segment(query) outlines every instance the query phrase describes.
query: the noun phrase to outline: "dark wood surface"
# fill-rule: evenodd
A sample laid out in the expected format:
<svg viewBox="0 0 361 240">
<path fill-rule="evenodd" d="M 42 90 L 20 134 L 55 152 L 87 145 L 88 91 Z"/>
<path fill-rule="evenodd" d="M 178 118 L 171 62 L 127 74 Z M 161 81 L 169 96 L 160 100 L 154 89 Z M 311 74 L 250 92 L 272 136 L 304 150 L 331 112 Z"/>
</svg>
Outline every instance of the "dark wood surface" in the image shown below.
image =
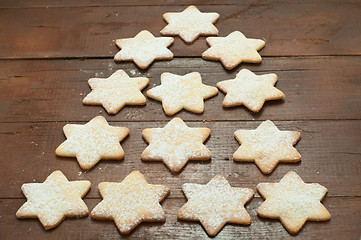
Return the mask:
<svg viewBox="0 0 361 240">
<path fill-rule="evenodd" d="M 177 221 L 176 213 L 186 200 L 181 190 L 182 184 L 188 182 L 206 184 L 215 174 L 223 174 L 232 186 L 255 188 L 258 182 L 277 182 L 289 171 L 295 171 L 307 182 L 317 182 L 329 189 L 323 203 L 333 216 L 328 222 L 308 222 L 296 236 L 291 236 L 277 220 L 262 219 L 255 213 L 263 200 L 257 193 L 246 207 L 253 219 L 250 226 L 228 224 L 215 238 L 224 239 L 359 239 L 361 235 L 361 14 L 361 1 L 239 1 L 235 0 L 219 1 L 144 1 L 106 1 L 94 0 L 86 1 L 2 0 L 0 4 L 0 157 L 0 239 L 122 239 L 113 222 L 93 220 L 89 217 L 78 219 L 67 219 L 54 230 L 45 231 L 37 219 L 18 220 L 14 214 L 25 201 L 20 189 L 22 183 L 41 182 L 54 170 L 61 170 L 71 180 L 86 179 L 92 181 L 92 188 L 85 198 L 90 210 L 101 200 L 97 186 L 101 181 L 120 181 L 133 170 L 140 170 L 150 183 L 169 185 L 171 193 L 162 204 L 167 216 L 165 224 L 141 223 L 128 237 L 132 239 L 208 239 L 201 225 L 196 222 Z M 131 76 L 145 76 L 151 80 L 146 90 L 159 84 L 161 72 L 170 72 L 181 75 L 194 71 L 200 72 L 204 83 L 215 86 L 218 81 L 234 78 L 241 68 L 247 68 L 259 74 L 274 72 L 280 77 L 276 86 L 286 94 L 285 101 L 268 101 L 259 113 L 253 113 L 243 107 L 227 109 L 222 107 L 223 92 L 205 102 L 205 113 L 196 115 L 185 111 L 176 114 L 193 127 L 209 127 L 213 132 L 205 144 L 212 152 L 212 161 L 190 161 L 180 173 L 173 174 L 160 162 L 142 162 L 139 157 L 147 145 L 140 135 L 143 128 L 162 127 L 172 118 L 165 115 L 159 102 L 149 99 L 146 106 L 138 107 L 127 106 L 116 115 L 108 115 L 101 106 L 84 106 L 81 101 L 90 90 L 86 80 L 94 76 L 107 77 L 116 70 L 123 69 Z M 207 48 L 205 38 L 201 38 L 191 45 L 186 45 L 177 36 L 171 48 L 175 55 L 173 61 L 158 61 L 145 70 L 138 69 L 133 63 L 115 63 L 112 58 L 118 50 L 112 41 L 121 37 L 132 37 L 141 30 L 147 29 L 157 36 L 165 24 L 161 14 L 170 11 L 180 11 L 190 4 L 196 4 L 201 11 L 219 12 L 221 16 L 216 25 L 222 37 L 237 29 L 244 32 L 246 36 L 265 39 L 266 47 L 259 52 L 263 57 L 262 64 L 242 64 L 231 71 L 226 71 L 219 62 L 202 60 L 199 55 Z M 89 172 L 82 171 L 74 158 L 55 157 L 55 149 L 65 138 L 61 128 L 67 123 L 84 123 L 99 114 L 105 116 L 111 125 L 130 127 L 130 135 L 121 143 L 127 156 L 121 161 L 102 160 Z M 302 156 L 302 162 L 295 164 L 280 164 L 271 175 L 263 175 L 253 163 L 235 163 L 231 157 L 239 145 L 232 135 L 238 129 L 252 129 L 269 118 L 282 130 L 302 131 L 301 139 L 296 146 Z"/>
</svg>

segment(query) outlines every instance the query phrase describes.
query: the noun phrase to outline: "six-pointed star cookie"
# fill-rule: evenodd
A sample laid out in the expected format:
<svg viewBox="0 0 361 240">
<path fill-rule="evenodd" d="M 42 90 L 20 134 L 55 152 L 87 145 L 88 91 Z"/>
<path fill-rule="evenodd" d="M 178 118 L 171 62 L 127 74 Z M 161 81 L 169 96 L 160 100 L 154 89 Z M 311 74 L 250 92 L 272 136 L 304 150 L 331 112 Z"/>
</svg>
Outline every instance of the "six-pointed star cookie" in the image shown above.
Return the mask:
<svg viewBox="0 0 361 240">
<path fill-rule="evenodd" d="M 188 200 L 188 201 L 180 210 L 177 215 L 178 219 L 196 221 L 200 221 L 207 233 L 211 236 L 215 236 L 222 228 L 226 223 L 243 224 L 251 224 L 251 219 L 244 206 L 254 195 L 254 190 L 247 188 L 239 188 L 231 187 L 223 175 L 216 175 L 210 182 L 205 185 L 187 183 L 183 185 L 183 190 Z"/>
<path fill-rule="evenodd" d="M 164 14 L 163 17 L 168 24 L 165 28 L 161 30 L 161 35 L 179 35 L 185 42 L 189 44 L 196 40 L 200 35 L 205 36 L 218 35 L 218 29 L 212 24 L 217 21 L 219 17 L 219 13 L 203 13 L 198 10 L 195 6 L 191 5 L 182 12 L 178 13 L 169 12 Z"/>
<path fill-rule="evenodd" d="M 121 50 L 115 55 L 114 60 L 117 61 L 129 61 L 133 60 L 137 66 L 143 69 L 147 68 L 154 60 L 167 60 L 173 58 L 173 53 L 167 48 L 173 43 L 174 39 L 171 37 L 155 37 L 148 31 L 144 30 L 139 33 L 133 38 L 117 39 L 115 43 Z"/>
<path fill-rule="evenodd" d="M 252 72 L 246 69 L 242 69 L 237 75 L 235 79 L 222 81 L 216 84 L 219 89 L 227 94 L 224 99 L 223 104 L 224 107 L 230 107 L 237 106 L 242 104 L 252 111 L 256 112 L 260 111 L 266 100 L 270 100 L 283 99 L 285 95 L 283 92 L 274 87 L 274 86 L 277 81 L 277 74 L 266 74 L 258 76 Z"/>
<path fill-rule="evenodd" d="M 235 137 L 241 145 L 234 154 L 233 157 L 235 161 L 254 161 L 263 173 L 266 174 L 270 174 L 279 162 L 296 162 L 300 160 L 301 156 L 293 146 L 300 138 L 300 132 L 294 131 L 281 131 L 276 127 L 272 121 L 268 120 L 261 123 L 256 130 L 238 130 L 234 133 Z"/>
<path fill-rule="evenodd" d="M 242 62 L 259 63 L 262 59 L 257 51 L 263 48 L 265 44 L 264 40 L 246 38 L 242 33 L 238 31 L 234 31 L 226 37 L 208 37 L 206 40 L 211 47 L 204 52 L 203 52 L 202 56 L 204 59 L 215 60 L 220 60 L 224 66 L 228 70 L 232 69 L 238 65 Z"/>
<path fill-rule="evenodd" d="M 99 184 L 99 190 L 103 200 L 92 210 L 91 215 L 93 219 L 106 220 L 114 220 L 114 221 L 121 234 L 127 234 L 133 230 L 136 226 L 142 222 L 154 222 L 165 221 L 166 216 L 159 202 L 163 200 L 168 194 L 170 190 L 166 185 L 156 185 L 148 184 L 143 175 L 138 171 L 132 171 L 121 183 L 113 182 L 103 182 Z"/>
<path fill-rule="evenodd" d="M 207 160 L 211 158 L 211 152 L 202 143 L 207 139 L 211 132 L 209 128 L 190 128 L 179 118 L 174 118 L 163 128 L 152 128 L 144 129 L 142 133 L 144 138 L 149 144 L 149 145 L 144 151 L 141 156 L 142 160 L 157 161 L 163 161 L 172 172 L 179 172 L 189 160 Z"/>
<path fill-rule="evenodd" d="M 153 88 L 147 91 L 147 96 L 162 102 L 163 108 L 167 115 L 173 115 L 183 109 L 183 108 L 189 111 L 197 113 L 202 113 L 204 110 L 204 99 L 206 99 L 216 95 L 218 93 L 218 89 L 216 87 L 205 85 L 202 82 L 201 76 L 199 72 L 194 72 L 181 76 L 173 74 L 166 72 L 161 75 L 161 85 Z"/>
<path fill-rule="evenodd" d="M 91 183 L 88 181 L 68 181 L 64 174 L 60 171 L 55 171 L 49 175 L 43 183 L 31 183 L 23 184 L 21 188 L 27 200 L 16 213 L 17 218 L 38 218 L 45 229 L 49 229 L 57 227 L 65 217 L 82 217 L 88 215 L 88 208 L 82 199 L 89 190 Z"/>
<path fill-rule="evenodd" d="M 102 105 L 106 109 L 108 113 L 112 114 L 116 114 L 120 110 L 126 105 L 146 105 L 146 100 L 145 96 L 140 91 L 147 86 L 149 82 L 149 79 L 144 77 L 130 78 L 123 70 L 119 70 L 114 73 L 108 78 L 92 78 L 87 81 L 92 89 L 92 92 L 87 95 L 83 100 L 83 104 L 96 105 Z"/>
<path fill-rule="evenodd" d="M 124 152 L 119 142 L 123 140 L 129 133 L 129 129 L 124 127 L 115 127 L 109 126 L 105 118 L 101 116 L 97 116 L 84 125 L 74 124 L 68 124 L 64 126 L 63 130 L 67 140 L 60 145 L 56 150 L 56 155 L 66 157 L 76 157 L 81 168 L 85 170 L 88 170 L 98 163 L 100 159 L 122 159 L 124 156 Z"/>
<path fill-rule="evenodd" d="M 327 188 L 324 187 L 317 183 L 307 184 L 294 172 L 290 171 L 284 176 L 279 183 L 261 183 L 257 185 L 257 189 L 262 197 L 266 199 L 258 209 L 257 212 L 259 216 L 267 218 L 273 218 L 280 219 L 285 228 L 292 234 L 296 234 L 302 227 L 307 220 L 316 221 L 325 221 L 331 218 L 330 214 L 324 206 L 320 202 L 324 197 L 327 192 Z"/>
</svg>

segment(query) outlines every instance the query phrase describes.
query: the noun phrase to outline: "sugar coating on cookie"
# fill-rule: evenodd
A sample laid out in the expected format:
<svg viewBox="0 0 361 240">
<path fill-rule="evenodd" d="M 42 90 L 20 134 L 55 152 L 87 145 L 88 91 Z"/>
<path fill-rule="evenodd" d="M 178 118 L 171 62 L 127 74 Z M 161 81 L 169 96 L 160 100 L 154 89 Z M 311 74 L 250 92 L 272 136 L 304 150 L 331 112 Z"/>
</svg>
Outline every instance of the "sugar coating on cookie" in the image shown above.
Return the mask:
<svg viewBox="0 0 361 240">
<path fill-rule="evenodd" d="M 168 48 L 173 42 L 175 40 L 171 37 L 154 37 L 148 30 L 143 30 L 137 34 L 134 38 L 128 38 L 118 39 L 115 41 L 116 45 L 122 49 L 115 55 L 114 60 L 117 61 L 133 61 L 139 67 L 143 69 L 147 68 L 154 60 L 169 60 L 173 58 L 173 54 Z"/>
<path fill-rule="evenodd" d="M 158 185 L 148 184 L 141 172 L 137 171 L 133 171 L 121 182 L 103 182 L 99 184 L 99 190 L 103 200 L 92 210 L 91 215 L 92 219 L 105 220 L 114 220 L 115 223 L 121 234 L 128 234 L 138 225 L 142 222 L 154 222 L 165 221 L 166 216 L 160 204 L 159 204 L 168 194 L 170 190 L 166 185 Z"/>
<path fill-rule="evenodd" d="M 223 227 L 226 223 L 241 224 L 251 224 L 251 218 L 246 210 L 243 206 L 254 196 L 254 190 L 247 188 L 231 187 L 225 177 L 221 175 L 216 175 L 205 185 L 187 183 L 183 185 L 183 190 L 188 201 L 179 211 L 177 214 L 178 219 L 194 221 L 200 221 L 209 236 L 215 236 Z"/>
<path fill-rule="evenodd" d="M 144 138 L 149 144 L 149 145 L 143 152 L 141 156 L 142 160 L 149 161 L 163 161 L 172 172 L 177 172 L 181 170 L 189 160 L 207 160 L 211 159 L 211 153 L 203 143 L 209 136 L 211 131 L 209 128 L 190 128 L 179 118 L 174 118 L 163 128 L 152 128 L 144 129 L 142 133 Z"/>
<path fill-rule="evenodd" d="M 301 133 L 296 131 L 281 131 L 276 127 L 272 121 L 268 120 L 261 123 L 256 130 L 244 130 L 242 129 L 238 130 L 234 133 L 235 137 L 241 145 L 234 154 L 233 157 L 235 161 L 254 161 L 259 168 L 264 174 L 268 174 L 272 172 L 279 162 L 297 162 L 301 160 L 301 156 L 297 150 L 292 146 L 300 140 Z"/>
<path fill-rule="evenodd" d="M 21 189 L 27 200 L 16 213 L 17 218 L 38 218 L 45 229 L 52 229 L 59 225 L 65 217 L 83 217 L 88 215 L 88 208 L 82 199 L 89 190 L 91 185 L 90 181 L 69 181 L 61 171 L 53 171 L 43 183 L 27 183 L 22 185 Z"/>
<path fill-rule="evenodd" d="M 103 116 L 97 116 L 84 125 L 78 124 L 68 124 L 64 126 L 63 130 L 67 140 L 62 143 L 55 151 L 57 156 L 68 157 L 76 157 L 80 166 L 84 170 L 89 170 L 94 166 L 102 159 L 122 159 L 124 156 L 124 152 L 120 144 L 120 143 L 129 133 L 129 129 L 124 127 L 111 127 Z"/>
<path fill-rule="evenodd" d="M 163 14 L 163 19 L 169 24 L 161 30 L 161 35 L 172 35 L 170 36 L 178 35 L 187 43 L 189 44 L 195 41 L 199 36 L 203 36 L 218 35 L 218 30 L 213 24 L 217 21 L 219 17 L 219 13 L 203 13 L 199 11 L 197 7 L 191 5 L 181 12 L 170 12 Z"/>
<path fill-rule="evenodd" d="M 234 68 L 242 62 L 257 63 L 261 62 L 262 59 L 258 52 L 261 49 L 265 46 L 264 40 L 247 38 L 239 31 L 234 31 L 226 37 L 208 37 L 206 40 L 211 47 L 204 52 L 203 52 L 202 56 L 204 59 L 215 60 L 220 60 L 226 69 L 230 70 Z"/>
<path fill-rule="evenodd" d="M 295 172 L 290 171 L 281 179 L 279 183 L 258 183 L 257 188 L 262 197 L 266 199 L 258 209 L 257 212 L 259 216 L 266 218 L 280 219 L 285 228 L 292 234 L 296 234 L 302 227 L 307 220 L 316 221 L 325 221 L 330 219 L 331 215 L 321 202 L 328 190 L 320 184 L 316 183 L 306 184 Z"/>
<path fill-rule="evenodd" d="M 119 111 L 126 105 L 146 105 L 146 97 L 140 92 L 149 84 L 149 79 L 143 77 L 131 78 L 122 70 L 118 70 L 109 77 L 107 78 L 92 78 L 88 80 L 88 82 L 92 90 L 83 100 L 83 103 L 89 105 L 102 105 L 106 110 L 110 114 L 115 114 Z"/>
<path fill-rule="evenodd" d="M 277 74 L 266 74 L 258 76 L 252 72 L 246 69 L 242 69 L 236 76 L 236 78 L 234 79 L 222 81 L 217 83 L 217 87 L 222 91 L 226 93 L 223 103 L 223 107 L 232 107 L 240 105 L 244 105 L 249 109 L 254 112 L 260 111 L 263 106 L 265 101 L 272 100 L 283 99 L 285 96 L 283 92 L 276 88 L 274 86 L 277 81 Z"/>
<path fill-rule="evenodd" d="M 165 113 L 170 116 L 173 115 L 183 109 L 196 113 L 202 113 L 204 110 L 204 100 L 213 96 L 217 95 L 218 91 L 216 87 L 205 85 L 202 82 L 201 76 L 199 72 L 193 72 L 182 76 L 166 72 L 161 75 L 161 85 L 153 88 L 147 91 L 147 96 L 162 102 L 163 108 Z"/>
</svg>

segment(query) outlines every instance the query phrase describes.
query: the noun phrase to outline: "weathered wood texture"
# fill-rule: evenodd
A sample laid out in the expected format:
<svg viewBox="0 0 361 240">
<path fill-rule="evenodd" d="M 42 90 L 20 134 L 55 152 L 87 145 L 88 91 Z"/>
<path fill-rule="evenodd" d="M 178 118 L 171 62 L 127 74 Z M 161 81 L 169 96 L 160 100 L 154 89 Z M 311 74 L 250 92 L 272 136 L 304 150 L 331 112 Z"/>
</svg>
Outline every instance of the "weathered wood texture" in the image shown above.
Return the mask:
<svg viewBox="0 0 361 240">
<path fill-rule="evenodd" d="M 319 223 L 309 222 L 294 239 L 359 239 L 361 235 L 361 107 L 361 2 L 357 0 L 304 1 L 226 0 L 221 2 L 213 0 L 177 1 L 173 0 L 137 1 L 111 0 L 48 1 L 2 0 L 0 4 L 0 164 L 0 239 L 123 239 L 111 221 L 94 221 L 89 217 L 81 219 L 67 219 L 55 230 L 45 231 L 37 220 L 18 220 L 14 214 L 25 201 L 20 189 L 22 183 L 41 182 L 54 170 L 62 170 L 70 180 L 87 179 L 92 182 L 92 188 L 85 198 L 90 210 L 100 201 L 97 185 L 104 181 L 120 181 L 133 170 L 141 170 L 150 183 L 169 185 L 172 194 L 162 203 L 168 218 L 164 224 L 141 224 L 128 237 L 135 239 L 208 239 L 206 234 L 199 223 L 176 220 L 176 213 L 186 200 L 181 190 L 182 184 L 188 182 L 205 184 L 216 174 L 224 174 L 232 186 L 255 188 L 259 182 L 277 182 L 290 170 L 296 171 L 306 182 L 317 182 L 330 189 L 323 202 L 332 215 L 331 221 Z M 200 72 L 204 83 L 213 86 L 219 81 L 233 78 L 241 68 L 247 68 L 259 74 L 274 72 L 280 77 L 276 86 L 286 94 L 285 101 L 268 101 L 260 113 L 252 113 L 243 106 L 227 109 L 222 107 L 223 93 L 206 101 L 204 114 L 195 114 L 184 111 L 174 115 L 183 118 L 190 127 L 208 127 L 213 131 L 205 144 L 212 152 L 212 161 L 190 161 L 179 174 L 172 174 L 162 162 L 142 162 L 139 157 L 147 145 L 141 135 L 142 128 L 163 127 L 172 117 L 165 116 L 160 102 L 148 99 L 145 107 L 126 107 L 116 115 L 109 116 L 101 106 L 84 106 L 81 101 L 90 91 L 87 80 L 93 77 L 107 77 L 118 69 L 124 69 L 131 77 L 144 76 L 150 78 L 150 84 L 143 92 L 159 84 L 161 72 L 169 72 L 182 75 L 194 71 Z M 183 10 L 188 4 L 196 4 L 202 12 L 211 11 L 218 12 L 221 16 L 216 25 L 222 37 L 235 30 L 240 30 L 249 37 L 266 39 L 266 47 L 260 52 L 263 57 L 262 64 L 242 64 L 230 72 L 225 70 L 219 61 L 204 61 L 200 56 L 207 47 L 204 37 L 189 46 L 176 37 L 171 49 L 176 57 L 171 61 L 156 61 L 149 69 L 141 70 L 132 63 L 115 63 L 112 58 L 118 50 L 113 42 L 116 38 L 132 37 L 144 28 L 159 36 L 159 32 L 166 24 L 162 18 L 162 13 Z M 61 129 L 67 122 L 85 123 L 99 114 L 104 115 L 111 125 L 130 127 L 130 135 L 121 143 L 127 155 L 120 161 L 101 160 L 92 170 L 83 173 L 75 158 L 55 157 L 55 149 L 65 138 Z M 235 163 L 231 157 L 239 145 L 232 135 L 238 129 L 254 129 L 265 119 L 273 120 L 281 130 L 294 130 L 302 132 L 301 140 L 296 146 L 302 156 L 302 162 L 295 164 L 280 164 L 271 175 L 263 175 L 253 163 Z M 247 206 L 253 221 L 250 226 L 227 225 L 215 239 L 287 239 L 291 237 L 278 220 L 261 219 L 255 212 L 263 201 L 256 192 L 256 196 Z"/>
<path fill-rule="evenodd" d="M 205 101 L 205 110 L 203 114 L 195 114 L 184 110 L 176 115 L 185 120 L 267 120 L 336 119 L 361 119 L 361 80 L 361 57 L 307 57 L 305 58 L 267 58 L 259 65 L 245 64 L 228 73 L 219 62 L 207 62 L 201 59 L 188 58 L 184 59 L 178 59 L 168 62 L 157 62 L 147 70 L 136 70 L 133 63 L 117 64 L 111 59 L 95 60 L 56 60 L 46 61 L 42 60 L 6 61 L 1 61 L 2 69 L 0 73 L 0 88 L 2 92 L 0 99 L 2 103 L 0 121 L 5 122 L 42 121 L 88 121 L 101 111 L 112 121 L 143 121 L 168 120 L 173 117 L 167 117 L 163 112 L 161 102 L 149 99 L 146 106 L 127 106 L 116 115 L 108 116 L 102 106 L 84 106 L 81 101 L 90 91 L 87 80 L 95 76 L 107 77 L 119 69 L 123 69 L 131 76 L 144 76 L 150 78 L 150 84 L 143 92 L 160 83 L 160 75 L 167 71 L 181 75 L 194 71 L 199 71 L 205 84 L 215 86 L 218 81 L 234 78 L 237 73 L 243 66 L 259 74 L 273 72 L 277 74 L 279 78 L 276 87 L 283 91 L 287 97 L 283 100 L 266 102 L 264 108 L 258 113 L 253 113 L 243 106 L 231 108 L 222 108 L 222 102 L 225 95 L 220 92 L 217 96 Z"/>
<path fill-rule="evenodd" d="M 119 233 L 113 221 L 105 221 L 93 220 L 89 217 L 76 219 L 65 219 L 56 229 L 48 231 L 44 230 L 38 220 L 31 219 L 21 220 L 16 219 L 15 213 L 20 206 L 24 203 L 24 199 L 7 199 L 5 200 L 0 200 L 0 207 L 1 217 L 0 232 L 2 239 L 23 239 L 25 233 L 27 239 L 115 239 L 124 238 Z M 325 222 L 307 222 L 303 228 L 293 239 L 339 239 L 358 240 L 361 233 L 361 198 L 327 197 L 322 202 L 330 212 L 332 216 L 332 220 Z M 178 221 L 175 214 L 185 202 L 185 198 L 164 199 L 162 206 L 166 212 L 167 218 L 165 223 L 141 223 L 128 237 L 131 239 L 209 239 L 199 222 Z M 252 223 L 248 226 L 241 225 L 227 224 L 222 230 L 214 239 L 288 239 L 291 237 L 278 220 L 263 219 L 257 216 L 256 211 L 262 202 L 261 198 L 253 198 L 246 208 L 252 219 Z M 100 200 L 99 199 L 86 199 L 85 201 L 91 211 Z"/>
<path fill-rule="evenodd" d="M 118 50 L 113 41 L 118 38 L 132 37 L 140 31 L 146 29 L 158 36 L 160 31 L 166 24 L 162 18 L 163 13 L 183 10 L 185 6 L 114 6 L 110 7 L 77 7 L 41 8 L 0 8 L 0 15 L 1 32 L 0 39 L 0 58 L 36 58 L 59 57 L 113 57 Z M 358 25 L 361 21 L 361 2 L 307 2 L 302 4 L 291 1 L 271 1 L 273 2 L 238 5 L 208 5 L 200 6 L 200 10 L 205 12 L 212 11 L 218 12 L 221 16 L 216 26 L 219 30 L 219 36 L 225 36 L 234 30 L 239 30 L 249 37 L 266 39 L 266 48 L 260 51 L 262 56 L 315 55 L 361 55 L 361 29 Z M 187 45 L 177 37 L 171 49 L 176 56 L 200 56 L 203 51 L 208 48 L 204 37 L 191 45 Z"/>
<path fill-rule="evenodd" d="M 263 175 L 254 163 L 238 163 L 233 161 L 232 155 L 239 146 L 233 135 L 237 129 L 255 129 L 260 123 L 259 121 L 243 122 L 187 122 L 190 127 L 208 127 L 212 130 L 211 137 L 207 140 L 206 145 L 212 152 L 212 160 L 203 162 L 197 161 L 190 161 L 186 166 L 183 171 L 177 174 L 172 174 L 162 162 L 143 162 L 140 158 L 142 152 L 147 146 L 141 135 L 142 129 L 150 127 L 163 127 L 167 122 L 148 122 L 134 123 L 130 122 L 110 123 L 113 125 L 126 127 L 130 128 L 130 135 L 122 144 L 126 154 L 124 160 L 118 161 L 102 160 L 91 170 L 85 173 L 81 170 L 75 158 L 63 158 L 54 156 L 56 147 L 65 140 L 62 130 L 65 123 L 7 123 L 1 125 L 0 136 L 0 145 L 7 147 L 0 149 L 0 156 L 11 161 L 6 167 L 0 168 L 0 176 L 3 176 L 0 185 L 0 198 L 13 197 L 23 197 L 20 188 L 23 182 L 43 182 L 50 173 L 55 170 L 62 170 L 69 179 L 89 179 L 92 183 L 92 190 L 88 197 L 99 197 L 96 187 L 99 183 L 105 181 L 120 181 L 133 170 L 140 170 L 152 182 L 159 184 L 166 183 L 172 188 L 172 195 L 178 197 L 182 196 L 181 189 L 182 184 L 188 182 L 207 183 L 215 174 L 222 174 L 227 177 L 232 185 L 249 187 L 254 189 L 259 182 L 278 181 L 289 171 L 295 171 L 307 182 L 317 182 L 327 187 L 331 196 L 361 196 L 361 153 L 359 145 L 361 141 L 361 134 L 355 134 L 361 132 L 361 120 L 353 121 L 287 121 L 274 123 L 282 130 L 302 131 L 301 139 L 296 146 L 302 156 L 301 164 L 284 164 L 280 163 L 271 175 Z"/>
</svg>

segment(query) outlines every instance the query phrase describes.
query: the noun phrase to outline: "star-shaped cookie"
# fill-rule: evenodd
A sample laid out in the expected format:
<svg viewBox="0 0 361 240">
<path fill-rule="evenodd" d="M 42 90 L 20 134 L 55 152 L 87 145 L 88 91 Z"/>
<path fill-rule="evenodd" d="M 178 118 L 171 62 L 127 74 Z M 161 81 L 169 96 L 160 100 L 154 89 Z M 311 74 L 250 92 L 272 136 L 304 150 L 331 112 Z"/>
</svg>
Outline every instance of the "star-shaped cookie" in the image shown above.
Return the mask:
<svg viewBox="0 0 361 240">
<path fill-rule="evenodd" d="M 218 91 L 216 87 L 205 85 L 202 82 L 201 76 L 199 72 L 194 72 L 187 74 L 183 76 L 173 74 L 166 72 L 161 75 L 161 85 L 153 88 L 147 91 L 147 96 L 162 102 L 163 108 L 165 113 L 170 116 L 173 115 L 183 109 L 196 113 L 202 113 L 204 110 L 204 100 L 213 96 L 217 95 Z"/>
<path fill-rule="evenodd" d="M 91 215 L 92 219 L 105 220 L 114 220 L 115 223 L 121 234 L 128 234 L 138 225 L 142 222 L 156 222 L 165 221 L 166 216 L 159 202 L 161 202 L 168 194 L 170 190 L 166 185 L 156 185 L 148 184 L 141 172 L 137 171 L 132 171 L 121 183 L 113 182 L 103 182 L 99 184 L 99 190 L 103 200 L 92 210 Z"/>
<path fill-rule="evenodd" d="M 206 40 L 211 47 L 204 52 L 203 52 L 202 56 L 204 59 L 215 60 L 220 60 L 224 66 L 228 70 L 232 69 L 238 65 L 242 62 L 257 63 L 261 62 L 262 58 L 257 51 L 261 49 L 265 46 L 264 40 L 247 38 L 239 31 L 234 31 L 226 37 L 208 37 Z"/>
<path fill-rule="evenodd" d="M 124 127 L 114 127 L 109 125 L 105 118 L 101 116 L 97 116 L 84 125 L 76 124 L 68 124 L 64 126 L 63 130 L 67 140 L 62 143 L 55 151 L 57 156 L 68 157 L 76 157 L 82 170 L 89 170 L 94 166 L 102 159 L 122 159 L 124 156 L 124 152 L 119 142 L 123 140 L 129 133 L 129 129 Z"/>
<path fill-rule="evenodd" d="M 327 188 L 324 187 L 317 183 L 306 184 L 295 172 L 290 171 L 283 177 L 279 183 L 261 183 L 257 185 L 257 189 L 262 197 L 266 199 L 258 209 L 257 212 L 259 216 L 266 218 L 280 219 L 285 228 L 291 233 L 295 234 L 300 230 L 307 220 L 316 221 L 325 221 L 330 219 L 331 215 L 321 202 L 327 192 Z"/>
<path fill-rule="evenodd" d="M 163 161 L 172 172 L 177 172 L 181 170 L 189 160 L 207 160 L 211 159 L 211 153 L 203 143 L 209 136 L 211 131 L 209 128 L 190 128 L 179 118 L 174 118 L 163 128 L 152 128 L 144 129 L 142 133 L 144 138 L 149 145 L 143 152 L 141 156 L 142 160 L 149 161 Z"/>
<path fill-rule="evenodd" d="M 194 42 L 199 36 L 203 36 L 218 35 L 218 29 L 212 24 L 217 21 L 219 17 L 219 13 L 203 13 L 198 10 L 195 6 L 191 5 L 181 12 L 170 12 L 163 14 L 163 19 L 169 24 L 161 30 L 161 35 L 172 35 L 170 36 L 178 35 L 188 44 Z"/>
<path fill-rule="evenodd" d="M 297 150 L 293 146 L 300 138 L 301 133 L 296 131 L 281 131 L 276 127 L 272 121 L 268 120 L 261 123 L 256 130 L 238 130 L 234 133 L 235 137 L 241 145 L 234 154 L 233 157 L 235 161 L 254 161 L 261 171 L 265 174 L 271 173 L 279 162 L 297 162 L 301 160 L 301 156 Z"/>
<path fill-rule="evenodd" d="M 148 30 L 143 30 L 137 34 L 134 38 L 130 38 L 118 39 L 115 41 L 116 45 L 122 49 L 115 55 L 114 60 L 117 61 L 129 61 L 133 60 L 135 64 L 139 67 L 143 69 L 147 68 L 154 60 L 169 60 L 173 58 L 173 53 L 167 48 L 173 43 L 174 39 L 171 37 L 154 37 Z"/>
<path fill-rule="evenodd" d="M 83 104 L 94 105 L 102 105 L 106 109 L 109 114 L 115 114 L 119 111 L 126 105 L 146 105 L 146 97 L 140 92 L 149 84 L 149 79 L 143 77 L 131 78 L 122 70 L 118 70 L 109 77 L 107 78 L 92 78 L 88 80 L 88 82 L 92 90 L 83 100 Z"/>
<path fill-rule="evenodd" d="M 283 92 L 276 88 L 274 86 L 277 81 L 277 74 L 266 74 L 258 76 L 252 72 L 246 69 L 243 69 L 237 74 L 235 79 L 222 81 L 217 83 L 217 87 L 226 94 L 223 103 L 223 107 L 230 107 L 237 106 L 242 104 L 252 111 L 257 113 L 263 106 L 265 101 L 272 100 L 283 99 L 285 96 Z"/>
<path fill-rule="evenodd" d="M 216 175 L 212 180 L 205 185 L 187 183 L 183 185 L 183 190 L 188 201 L 180 210 L 177 215 L 178 219 L 194 221 L 200 221 L 209 236 L 215 236 L 223 227 L 226 223 L 241 224 L 251 224 L 251 219 L 244 206 L 254 195 L 254 190 L 247 188 L 239 188 L 231 187 L 225 177 L 221 175 Z"/>
<path fill-rule="evenodd" d="M 90 181 L 69 181 L 61 171 L 55 171 L 49 175 L 43 183 L 31 183 L 23 184 L 21 188 L 23 193 L 28 201 L 24 203 L 17 212 L 16 215 L 19 218 L 38 218 L 45 229 L 52 229 L 59 225 L 65 217 L 83 217 L 88 215 L 88 208 L 82 199 L 89 190 L 91 185 Z"/>
</svg>

